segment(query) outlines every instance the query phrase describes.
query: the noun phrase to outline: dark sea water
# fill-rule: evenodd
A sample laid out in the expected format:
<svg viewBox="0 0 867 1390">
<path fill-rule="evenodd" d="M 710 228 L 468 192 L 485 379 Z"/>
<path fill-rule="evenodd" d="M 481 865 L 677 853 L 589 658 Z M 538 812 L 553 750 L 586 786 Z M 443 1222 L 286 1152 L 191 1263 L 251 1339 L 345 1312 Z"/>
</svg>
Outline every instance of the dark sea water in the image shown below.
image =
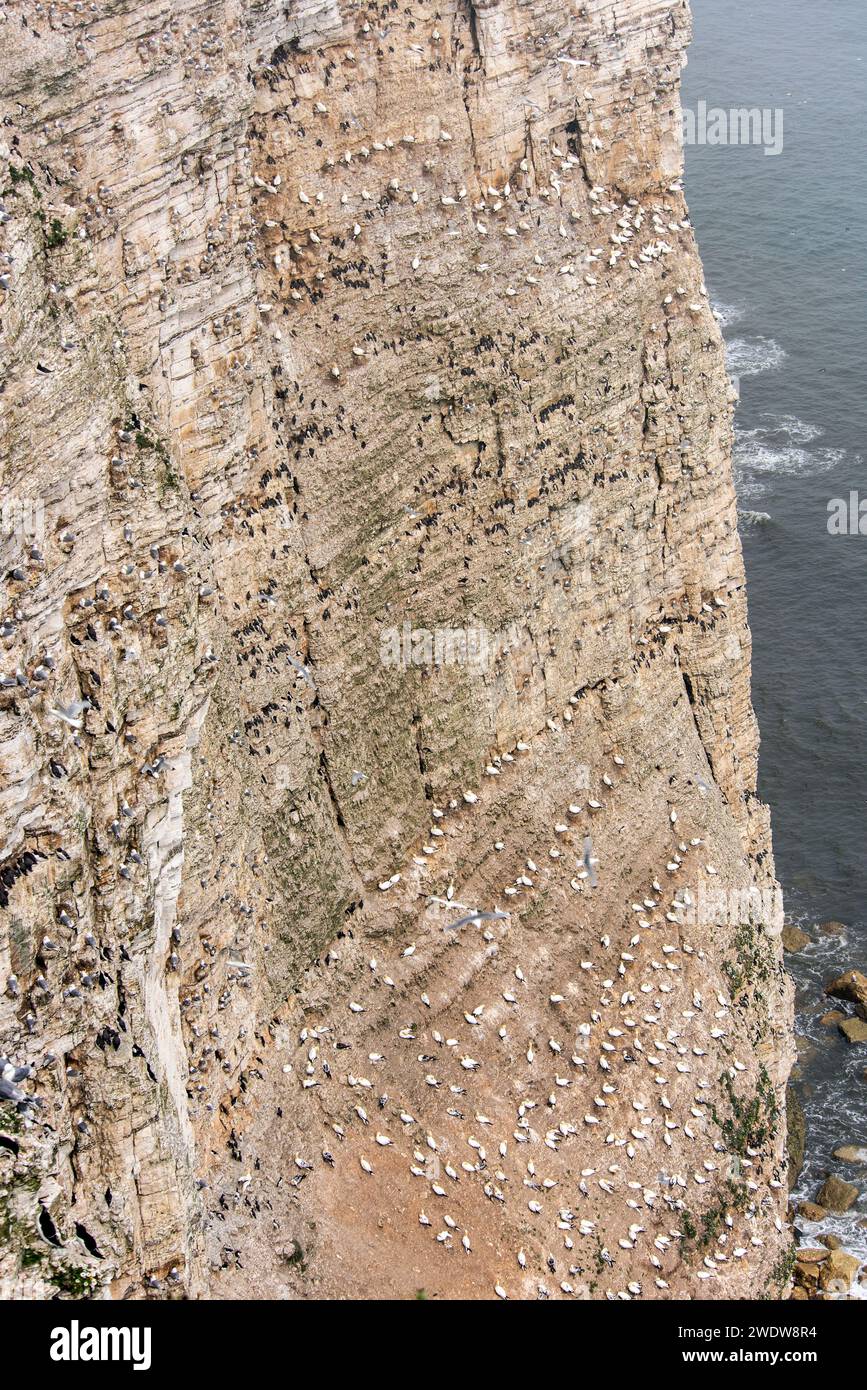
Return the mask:
<svg viewBox="0 0 867 1390">
<path fill-rule="evenodd" d="M 817 944 L 786 958 L 797 985 L 798 1030 L 816 1045 L 800 1081 L 808 1123 L 808 1157 L 797 1195 L 812 1197 L 827 1170 L 859 1183 L 863 1193 L 854 1213 L 821 1224 L 867 1259 L 867 1172 L 835 1162 L 830 1151 L 843 1142 L 867 1143 L 867 1045 L 852 1046 L 818 1020 L 829 1005 L 821 986 L 844 968 L 867 968 L 867 535 L 829 535 L 828 502 L 856 491 L 867 501 L 867 5 L 864 0 L 692 0 L 695 34 L 684 79 L 684 107 L 783 109 L 783 149 L 774 157 L 758 146 L 687 146 L 685 187 L 711 294 L 727 338 L 730 371 L 739 381 L 735 465 L 753 636 L 753 696 L 761 730 L 760 793 L 772 808 L 776 862 L 789 916 L 814 936 Z M 831 917 L 848 925 L 844 937 L 822 935 L 816 925 Z"/>
</svg>

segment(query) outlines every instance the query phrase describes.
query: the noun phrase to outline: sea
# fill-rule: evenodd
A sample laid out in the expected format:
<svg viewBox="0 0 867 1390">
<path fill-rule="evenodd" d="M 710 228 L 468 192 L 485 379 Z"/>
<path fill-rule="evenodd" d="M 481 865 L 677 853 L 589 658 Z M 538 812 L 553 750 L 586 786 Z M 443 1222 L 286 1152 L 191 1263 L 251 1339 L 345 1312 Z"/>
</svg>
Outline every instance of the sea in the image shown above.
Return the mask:
<svg viewBox="0 0 867 1390">
<path fill-rule="evenodd" d="M 843 1143 L 867 1144 L 867 1044 L 853 1046 L 820 1018 L 834 1004 L 823 995 L 823 985 L 847 968 L 867 969 L 867 356 L 867 11 L 865 0 L 692 0 L 694 35 L 683 80 L 683 106 L 695 114 L 685 142 L 685 187 L 710 294 L 726 339 L 729 370 L 739 388 L 734 464 L 753 638 L 753 697 L 761 732 L 759 791 L 772 810 L 775 858 L 789 920 L 803 927 L 815 943 L 785 959 L 795 982 L 801 1061 L 797 1083 L 807 1120 L 807 1154 L 794 1198 L 812 1198 L 829 1171 L 862 1187 L 855 1209 L 804 1230 L 810 1244 L 819 1230 L 838 1234 L 846 1247 L 867 1261 L 867 1169 L 838 1162 L 831 1151 Z M 831 918 L 846 925 L 843 934 L 824 934 L 818 925 Z M 728 113 L 744 109 L 764 114 L 748 121 Z M 863 535 L 859 533 L 859 502 L 864 501 Z"/>
</svg>

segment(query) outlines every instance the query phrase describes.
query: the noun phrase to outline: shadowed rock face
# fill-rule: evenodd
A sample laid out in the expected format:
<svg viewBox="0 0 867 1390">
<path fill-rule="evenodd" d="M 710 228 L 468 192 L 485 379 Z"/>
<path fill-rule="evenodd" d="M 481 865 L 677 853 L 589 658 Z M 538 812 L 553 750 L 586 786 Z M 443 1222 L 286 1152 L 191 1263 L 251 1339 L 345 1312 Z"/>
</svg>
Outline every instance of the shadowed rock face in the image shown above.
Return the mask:
<svg viewBox="0 0 867 1390">
<path fill-rule="evenodd" d="M 791 1061 L 790 1000 L 781 965 L 768 813 L 755 796 L 757 734 L 749 696 L 750 641 L 730 470 L 731 394 L 680 183 L 678 80 L 689 26 L 687 6 L 646 0 L 382 6 L 227 3 L 108 4 L 93 10 L 12 8 L 15 42 L 0 58 L 3 155 L 3 675 L 0 697 L 0 1051 L 36 1072 L 19 1086 L 40 1108 L 0 1102 L 1 1276 L 69 1290 L 109 1281 L 118 1295 L 462 1296 L 731 1297 L 773 1290 L 785 1245 L 785 1083 Z M 510 913 L 446 930 L 470 908 Z"/>
</svg>

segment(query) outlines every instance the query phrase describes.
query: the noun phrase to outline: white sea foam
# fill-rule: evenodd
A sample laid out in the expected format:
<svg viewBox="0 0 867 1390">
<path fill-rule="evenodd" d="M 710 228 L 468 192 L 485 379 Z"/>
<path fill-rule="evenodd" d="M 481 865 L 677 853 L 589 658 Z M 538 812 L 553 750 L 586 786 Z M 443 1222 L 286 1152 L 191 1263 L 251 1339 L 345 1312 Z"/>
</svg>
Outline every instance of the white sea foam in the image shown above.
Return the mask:
<svg viewBox="0 0 867 1390">
<path fill-rule="evenodd" d="M 815 1048 L 814 1055 L 806 1054 L 800 1061 L 808 1087 L 801 1097 L 805 1112 L 808 1139 L 804 1165 L 792 1195 L 795 1203 L 814 1199 L 828 1171 L 860 1184 L 858 1171 L 831 1159 L 831 1150 L 841 1143 L 860 1141 L 864 1126 L 863 1098 L 856 1078 L 860 1064 L 854 1053 L 820 1022 L 831 1002 L 824 997 L 824 982 L 851 965 L 851 948 L 848 933 L 816 933 L 816 919 L 811 913 L 796 909 L 790 901 L 786 917 L 813 937 L 811 945 L 790 958 L 789 967 L 797 980 L 799 1004 L 796 1027 L 798 1034 Z M 816 1248 L 818 1234 L 834 1234 L 847 1250 L 867 1262 L 867 1230 L 859 1225 L 865 1214 L 861 1201 L 846 1213 L 828 1212 L 818 1224 L 797 1216 L 800 1245 Z M 858 1298 L 867 1298 L 867 1285 L 855 1285 L 851 1292 Z"/>
<path fill-rule="evenodd" d="M 735 305 L 728 305 L 720 303 L 712 303 L 713 314 L 724 329 L 738 322 L 743 318 L 745 311 L 743 307 Z"/>
<path fill-rule="evenodd" d="M 783 433 L 796 443 L 808 443 L 820 437 L 825 432 L 821 427 L 807 423 L 791 415 L 779 415 L 768 412 L 765 417 L 769 422 L 767 429 L 767 433 Z"/>
<path fill-rule="evenodd" d="M 739 518 L 744 526 L 754 526 L 763 525 L 771 520 L 771 516 L 768 512 L 746 509 L 738 511 Z"/>
<path fill-rule="evenodd" d="M 836 467 L 845 457 L 845 451 L 826 447 L 820 448 L 807 447 L 824 433 L 823 428 L 801 420 L 797 416 L 768 412 L 763 417 L 768 423 L 752 429 L 736 429 L 733 455 L 736 490 L 740 501 L 765 496 L 771 476 L 814 476 L 823 474 Z M 766 513 L 742 513 L 743 525 L 757 524 L 756 518 L 765 519 Z"/>
<path fill-rule="evenodd" d="M 761 474 L 781 474 L 791 476 L 824 473 L 838 465 L 845 456 L 845 451 L 831 448 L 807 449 L 795 444 L 780 446 L 774 446 L 766 442 L 767 430 L 752 430 L 736 432 L 734 455 L 735 464 L 738 469 Z"/>
<path fill-rule="evenodd" d="M 785 350 L 772 339 L 761 338 L 750 340 L 737 338 L 728 341 L 726 345 L 727 366 L 730 373 L 736 376 L 747 376 L 778 369 L 786 358 Z"/>
<path fill-rule="evenodd" d="M 819 1138 L 814 1137 L 807 1150 L 805 1166 L 791 1195 L 796 1207 L 803 1201 L 814 1201 L 827 1173 L 832 1172 L 858 1184 L 858 1173 L 837 1162 L 819 1162 L 815 1148 L 821 1153 L 827 1140 L 829 1122 L 827 1114 L 813 1108 L 808 1102 L 805 1107 L 808 1133 L 819 1130 Z M 803 1244 L 815 1246 L 818 1233 L 835 1235 L 847 1251 L 858 1256 L 862 1262 L 867 1262 L 867 1232 L 861 1225 L 864 1215 L 863 1207 L 858 1204 L 846 1213 L 828 1211 L 820 1222 L 809 1222 L 798 1215 L 797 1224 Z M 851 1098 L 852 1083 L 851 1078 L 845 1086 L 835 1087 L 826 1076 L 818 1083 L 825 1094 L 823 1098 L 826 1105 L 835 1099 L 838 1103 L 836 1110 L 838 1128 L 834 1130 L 836 1142 L 844 1142 L 859 1134 L 859 1116 L 854 1106 L 846 1107 L 847 1092 Z M 858 1293 L 864 1296 L 863 1287 Z"/>
<path fill-rule="evenodd" d="M 734 479 L 736 494 L 739 501 L 745 501 L 764 497 L 767 491 L 767 483 L 753 479 L 746 478 L 735 469 Z"/>
</svg>

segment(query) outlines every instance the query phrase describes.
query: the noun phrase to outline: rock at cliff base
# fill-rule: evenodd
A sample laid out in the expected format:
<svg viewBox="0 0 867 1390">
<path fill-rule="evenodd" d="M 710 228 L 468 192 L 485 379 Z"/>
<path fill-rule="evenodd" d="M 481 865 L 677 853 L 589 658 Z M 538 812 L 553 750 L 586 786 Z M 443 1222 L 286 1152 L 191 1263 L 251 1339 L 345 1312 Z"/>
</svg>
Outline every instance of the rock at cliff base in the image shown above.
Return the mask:
<svg viewBox="0 0 867 1390">
<path fill-rule="evenodd" d="M 867 1022 L 859 1018 L 850 1018 L 839 1023 L 839 1030 L 847 1039 L 850 1044 L 867 1043 Z"/>
<path fill-rule="evenodd" d="M 822 1247 L 823 1248 L 808 1248 L 798 1249 L 796 1257 L 797 1263 L 802 1264 L 817 1264 L 826 1260 L 829 1255 L 829 1249 Z"/>
<path fill-rule="evenodd" d="M 811 943 L 812 938 L 800 928 L 788 923 L 783 929 L 781 935 L 782 944 L 786 952 L 793 953 L 802 950 Z"/>
<path fill-rule="evenodd" d="M 829 1252 L 827 1260 L 823 1263 L 819 1278 L 820 1288 L 827 1290 L 830 1286 L 841 1285 L 848 1289 L 859 1269 L 861 1263 L 858 1257 L 841 1249 Z"/>
<path fill-rule="evenodd" d="M 854 1185 L 844 1181 L 835 1175 L 831 1175 L 826 1180 L 817 1194 L 817 1203 L 831 1211 L 842 1212 L 848 1211 L 852 1207 L 859 1197 L 859 1189 Z"/>
<path fill-rule="evenodd" d="M 853 969 L 841 975 L 825 987 L 825 994 L 854 1004 L 859 1017 L 867 1021 L 867 975 L 860 971 Z"/>
<path fill-rule="evenodd" d="M 845 1021 L 846 1017 L 840 1010 L 833 1010 L 821 1016 L 820 1023 L 826 1026 L 835 1026 Z"/>
<path fill-rule="evenodd" d="M 833 1152 L 834 1158 L 844 1162 L 860 1165 L 867 1165 L 867 1146 L 863 1146 L 854 1144 L 847 1144 L 838 1147 Z"/>
<path fill-rule="evenodd" d="M 791 925 L 785 925 L 781 934 L 782 943 L 785 951 L 791 953 L 798 952 L 811 943 L 811 938 L 798 927 Z"/>
<path fill-rule="evenodd" d="M 794 1277 L 797 1285 L 812 1293 L 818 1288 L 820 1265 L 796 1260 L 794 1268 Z"/>
<path fill-rule="evenodd" d="M 814 1222 L 818 1222 L 824 1220 L 828 1213 L 826 1208 L 816 1203 L 804 1201 L 798 1205 L 798 1215 L 807 1221 Z"/>
<path fill-rule="evenodd" d="M 848 927 L 844 923 L 834 920 L 829 920 L 819 924 L 818 929 L 822 933 L 830 935 L 843 935 L 847 933 Z"/>
</svg>

